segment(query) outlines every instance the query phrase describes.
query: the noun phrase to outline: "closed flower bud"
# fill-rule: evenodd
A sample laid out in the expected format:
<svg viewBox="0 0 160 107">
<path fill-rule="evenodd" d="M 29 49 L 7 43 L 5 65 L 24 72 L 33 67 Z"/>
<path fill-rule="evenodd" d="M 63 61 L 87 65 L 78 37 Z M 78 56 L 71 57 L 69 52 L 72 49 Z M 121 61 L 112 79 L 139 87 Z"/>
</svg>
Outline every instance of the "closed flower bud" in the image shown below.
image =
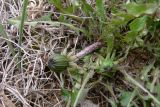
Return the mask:
<svg viewBox="0 0 160 107">
<path fill-rule="evenodd" d="M 69 58 L 68 60 L 67 56 L 58 54 L 56 54 L 52 55 L 49 59 L 48 64 L 48 66 L 50 69 L 51 70 L 55 72 L 61 72 L 67 69 L 68 66 L 69 68 Z"/>
</svg>

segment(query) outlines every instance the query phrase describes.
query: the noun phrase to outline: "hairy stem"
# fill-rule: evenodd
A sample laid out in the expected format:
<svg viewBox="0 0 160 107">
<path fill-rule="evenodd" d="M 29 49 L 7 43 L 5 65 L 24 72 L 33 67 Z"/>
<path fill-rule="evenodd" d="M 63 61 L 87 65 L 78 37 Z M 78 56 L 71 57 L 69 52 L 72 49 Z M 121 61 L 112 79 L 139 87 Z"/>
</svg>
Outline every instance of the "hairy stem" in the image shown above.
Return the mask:
<svg viewBox="0 0 160 107">
<path fill-rule="evenodd" d="M 95 42 L 95 43 L 87 47 L 78 53 L 76 55 L 77 58 L 79 59 L 90 53 L 103 46 L 103 43 L 101 42 Z"/>
</svg>

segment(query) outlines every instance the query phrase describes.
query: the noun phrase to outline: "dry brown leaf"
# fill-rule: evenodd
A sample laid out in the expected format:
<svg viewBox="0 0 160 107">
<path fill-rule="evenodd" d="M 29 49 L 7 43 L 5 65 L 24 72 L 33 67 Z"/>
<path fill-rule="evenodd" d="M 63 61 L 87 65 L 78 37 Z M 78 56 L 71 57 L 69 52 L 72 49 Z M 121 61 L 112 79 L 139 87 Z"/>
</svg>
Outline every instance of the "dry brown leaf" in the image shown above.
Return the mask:
<svg viewBox="0 0 160 107">
<path fill-rule="evenodd" d="M 14 103 L 4 94 L 3 97 L 2 101 L 5 106 L 6 107 L 16 107 Z M 0 107 L 1 107 L 1 106 L 0 105 Z M 2 107 L 3 107 L 3 106 L 2 105 Z"/>
</svg>

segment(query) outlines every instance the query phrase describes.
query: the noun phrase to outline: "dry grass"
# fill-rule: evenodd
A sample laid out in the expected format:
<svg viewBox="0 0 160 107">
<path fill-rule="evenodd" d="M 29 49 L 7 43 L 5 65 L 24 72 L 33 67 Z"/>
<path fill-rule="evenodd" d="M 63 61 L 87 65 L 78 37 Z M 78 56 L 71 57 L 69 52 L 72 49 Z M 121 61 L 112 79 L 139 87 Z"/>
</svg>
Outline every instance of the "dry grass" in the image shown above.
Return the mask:
<svg viewBox="0 0 160 107">
<path fill-rule="evenodd" d="M 23 71 L 19 72 L 17 68 L 17 64 L 16 62 L 17 53 L 16 56 L 11 56 L 9 49 L 6 43 L 5 44 L 5 39 L 1 37 L 0 40 L 0 69 L 1 85 L 0 83 L 1 91 L 1 104 L 6 107 L 7 107 L 7 103 L 3 96 L 7 97 L 11 104 L 15 105 L 17 107 L 22 107 L 22 105 L 25 107 L 35 106 L 36 107 L 61 107 L 63 102 L 60 96 L 60 81 L 57 81 L 58 77 L 55 74 L 46 72 L 45 67 L 47 56 L 56 51 L 59 52 L 63 50 L 68 42 L 69 37 L 64 35 L 64 27 L 62 26 L 58 28 L 46 25 L 40 25 L 32 29 L 29 25 L 25 27 L 25 34 L 21 48 L 24 53 L 22 57 L 23 67 Z M 8 19 L 19 16 L 21 11 L 22 4 L 22 0 L 1 0 L 0 3 L 1 4 L 0 11 L 0 22 L 4 25 L 8 35 L 12 39 L 8 41 L 12 41 L 17 52 L 18 46 L 17 41 L 19 36 L 17 28 L 18 27 L 8 24 Z M 45 7 L 43 4 L 44 2 L 47 7 L 47 3 L 44 1 L 38 1 L 41 3 L 36 5 L 35 1 L 31 1 L 29 7 L 30 11 L 28 13 L 30 20 L 32 20 L 44 14 L 43 11 L 45 11 Z"/>
</svg>

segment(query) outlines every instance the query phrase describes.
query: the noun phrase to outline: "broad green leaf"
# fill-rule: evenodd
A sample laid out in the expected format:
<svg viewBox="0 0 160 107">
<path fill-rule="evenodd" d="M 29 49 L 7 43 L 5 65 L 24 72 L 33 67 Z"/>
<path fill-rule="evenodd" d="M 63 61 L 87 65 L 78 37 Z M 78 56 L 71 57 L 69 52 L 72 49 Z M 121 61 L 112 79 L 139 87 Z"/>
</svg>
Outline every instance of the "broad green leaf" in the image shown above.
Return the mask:
<svg viewBox="0 0 160 107">
<path fill-rule="evenodd" d="M 156 4 L 150 4 L 152 3 L 148 4 L 150 3 L 146 4 L 139 4 L 133 3 L 129 3 L 126 5 L 127 13 L 132 15 L 138 17 L 143 14 L 154 14 L 156 11 L 158 7 Z"/>
<path fill-rule="evenodd" d="M 144 17 L 137 18 L 134 20 L 129 24 L 131 31 L 139 32 L 140 31 L 143 29 L 145 29 L 143 28 L 147 25 L 146 24 L 148 17 L 146 16 L 142 16 Z"/>
<path fill-rule="evenodd" d="M 126 25 L 128 22 L 134 18 L 134 16 L 123 12 L 122 12 L 115 14 L 115 16 L 112 20 L 112 23 L 117 26 L 124 25 Z"/>
</svg>

